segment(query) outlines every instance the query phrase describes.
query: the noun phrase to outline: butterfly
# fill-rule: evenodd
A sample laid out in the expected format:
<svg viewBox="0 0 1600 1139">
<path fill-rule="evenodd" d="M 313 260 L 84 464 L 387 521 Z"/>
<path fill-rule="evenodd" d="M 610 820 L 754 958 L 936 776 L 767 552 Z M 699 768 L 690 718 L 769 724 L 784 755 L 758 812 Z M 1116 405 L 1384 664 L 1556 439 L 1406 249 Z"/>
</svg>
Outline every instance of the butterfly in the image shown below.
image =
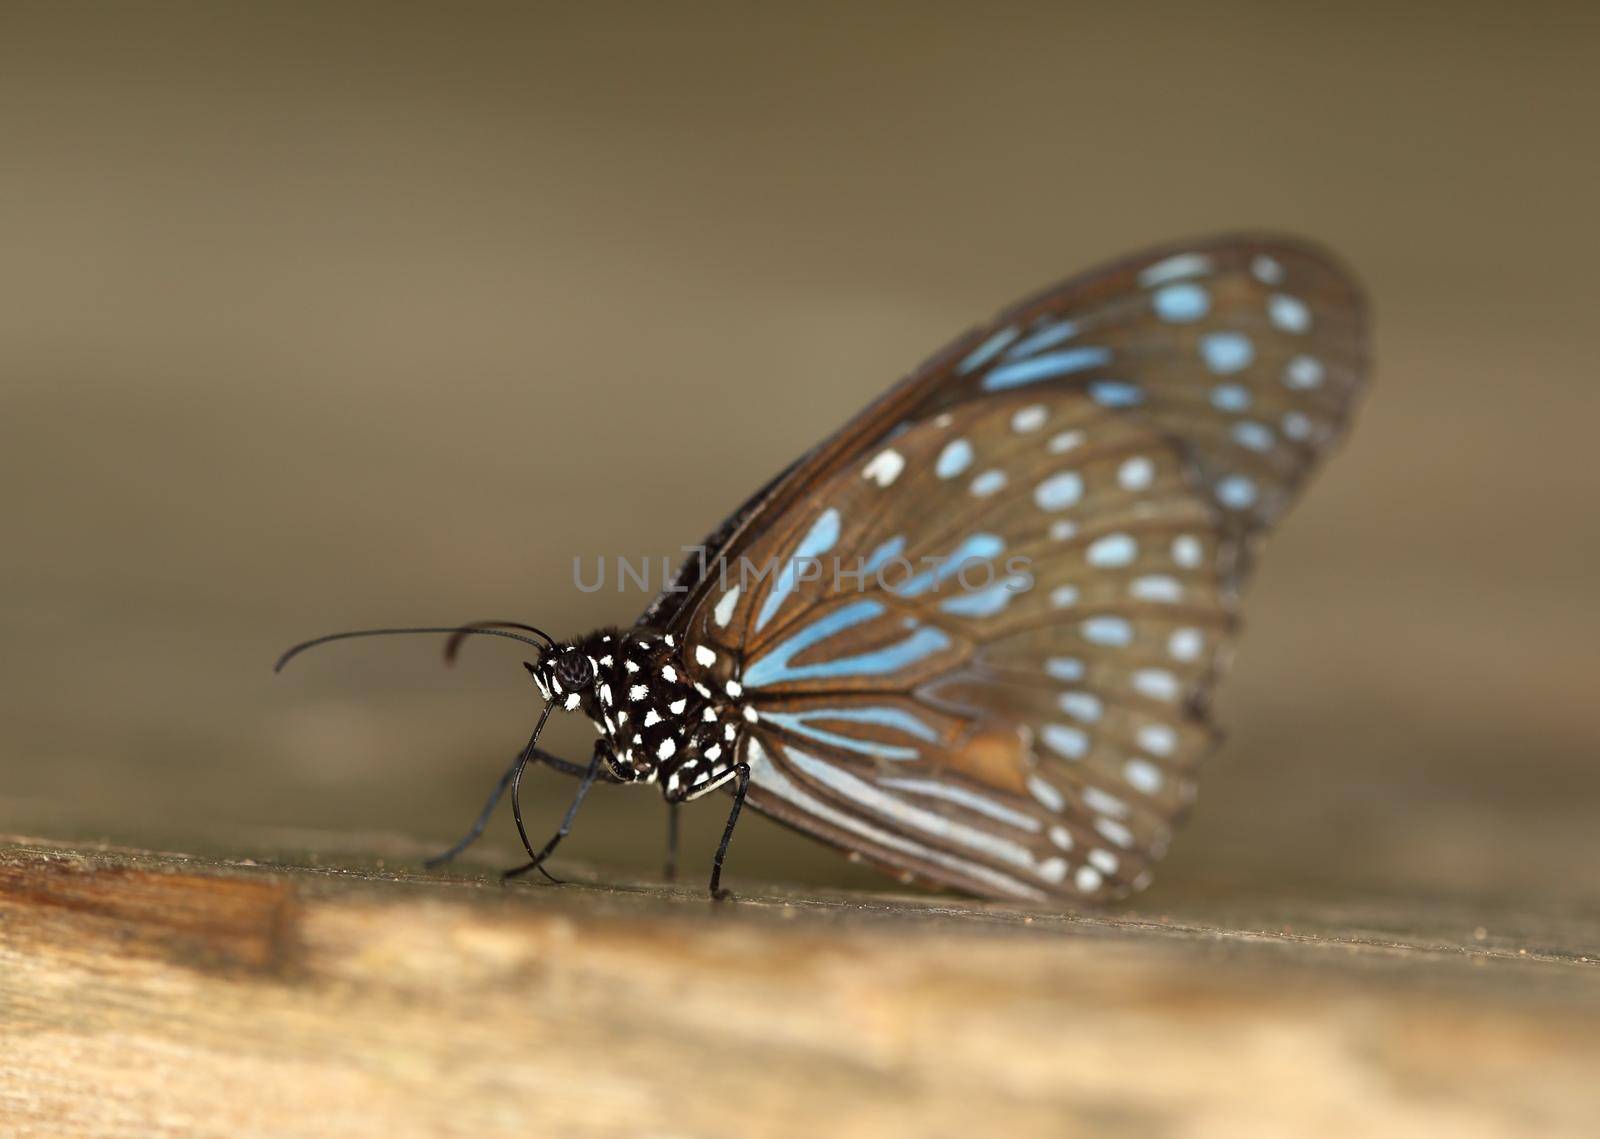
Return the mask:
<svg viewBox="0 0 1600 1139">
<path fill-rule="evenodd" d="M 541 870 L 594 782 L 654 784 L 673 807 L 721 788 L 733 798 L 709 884 L 717 897 L 727 847 L 744 805 L 901 877 L 995 899 L 1107 901 L 1145 887 L 1195 797 L 1197 768 L 1218 741 L 1207 708 L 1236 634 L 1238 599 L 1259 542 L 1348 426 L 1367 373 L 1367 320 L 1359 286 L 1328 254 L 1295 239 L 1228 235 L 1149 251 L 1081 275 L 1018 304 L 950 344 L 763 487 L 706 539 L 633 626 L 560 641 L 532 626 L 509 622 L 334 634 L 291 649 L 374 632 L 451 632 L 451 654 L 465 635 L 511 636 L 541 650 L 527 667 L 545 703 L 537 726 L 467 836 L 437 861 L 452 857 L 478 836 L 507 787 L 529 862 L 508 874 Z M 582 780 L 557 834 L 536 851 L 520 816 L 520 778 L 529 763 L 543 763 Z M 536 746 L 545 721 L 555 708 L 588 716 L 599 735 L 587 765 L 561 759 Z"/>
</svg>

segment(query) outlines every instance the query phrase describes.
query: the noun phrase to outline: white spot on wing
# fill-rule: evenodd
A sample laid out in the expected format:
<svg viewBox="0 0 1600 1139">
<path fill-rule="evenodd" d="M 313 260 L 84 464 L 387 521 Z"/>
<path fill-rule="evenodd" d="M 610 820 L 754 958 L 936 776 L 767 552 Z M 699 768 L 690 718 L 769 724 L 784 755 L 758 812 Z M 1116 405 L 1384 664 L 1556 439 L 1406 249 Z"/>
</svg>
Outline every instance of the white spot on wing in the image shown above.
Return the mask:
<svg viewBox="0 0 1600 1139">
<path fill-rule="evenodd" d="M 1124 765 L 1123 774 L 1129 785 L 1139 792 L 1148 795 L 1158 793 L 1162 784 L 1161 771 L 1155 765 L 1144 759 L 1135 758 L 1130 760 Z"/>
<path fill-rule="evenodd" d="M 1061 694 L 1058 698 L 1058 707 L 1081 722 L 1090 723 L 1098 722 L 1102 714 L 1102 705 L 1100 700 L 1091 693 L 1074 691 Z"/>
<path fill-rule="evenodd" d="M 1166 757 L 1172 754 L 1176 746 L 1176 732 L 1170 726 L 1162 724 L 1149 724 L 1140 728 L 1137 734 L 1138 745 L 1151 754 Z"/>
<path fill-rule="evenodd" d="M 950 479 L 965 471 L 972 463 L 974 455 L 973 448 L 968 440 L 962 438 L 953 440 L 943 448 L 935 464 L 935 472 L 940 479 Z"/>
<path fill-rule="evenodd" d="M 1251 272 L 1261 282 L 1268 285 L 1280 284 L 1284 277 L 1284 270 L 1281 264 L 1276 259 L 1264 254 L 1260 254 L 1252 261 Z"/>
<path fill-rule="evenodd" d="M 1098 539 L 1089 546 L 1086 555 L 1086 559 L 1090 565 L 1102 568 L 1123 567 L 1134 561 L 1137 556 L 1137 545 L 1132 537 L 1124 533 L 1116 533 Z"/>
<path fill-rule="evenodd" d="M 1292 358 L 1285 368 L 1284 381 L 1288 387 L 1299 390 L 1308 390 L 1316 388 L 1322 383 L 1325 373 L 1323 365 L 1317 358 L 1306 355 L 1299 355 Z"/>
<path fill-rule="evenodd" d="M 736 585 L 719 599 L 713 611 L 713 616 L 718 626 L 725 627 L 731 619 L 738 602 L 741 590 L 741 586 Z"/>
<path fill-rule="evenodd" d="M 1111 616 L 1098 616 L 1083 621 L 1080 627 L 1083 637 L 1093 643 L 1110 647 L 1125 647 L 1133 642 L 1133 630 L 1131 624 L 1123 618 Z"/>
<path fill-rule="evenodd" d="M 1140 272 L 1138 280 L 1141 286 L 1148 288 L 1176 280 L 1209 274 L 1212 270 L 1212 262 L 1208 256 L 1194 251 L 1175 255 L 1150 265 Z"/>
<path fill-rule="evenodd" d="M 1182 599 L 1183 591 L 1181 583 L 1175 578 L 1165 575 L 1146 575 L 1135 579 L 1130 586 L 1130 594 L 1137 599 L 1156 602 L 1175 603 Z"/>
<path fill-rule="evenodd" d="M 1050 476 L 1037 485 L 1034 494 L 1034 499 L 1039 508 L 1048 511 L 1057 511 L 1068 508 L 1078 502 L 1082 497 L 1084 486 L 1082 477 L 1077 472 L 1066 471 Z"/>
<path fill-rule="evenodd" d="M 1026 783 L 1030 793 L 1039 803 L 1051 811 L 1059 812 L 1065 808 L 1065 799 L 1061 792 L 1052 784 L 1035 774 L 1030 774 L 1027 778 Z"/>
<path fill-rule="evenodd" d="M 1135 690 L 1149 698 L 1170 702 L 1175 701 L 1180 693 L 1181 687 L 1175 675 L 1164 669 L 1149 668 L 1136 671 L 1132 679 Z"/>
<path fill-rule="evenodd" d="M 1089 751 L 1089 740 L 1087 734 L 1080 729 L 1061 724 L 1046 724 L 1042 732 L 1042 739 L 1048 748 L 1065 758 L 1074 760 L 1083 758 Z"/>
<path fill-rule="evenodd" d="M 1152 483 L 1154 476 L 1154 465 L 1149 458 L 1142 456 L 1135 456 L 1124 461 L 1119 468 L 1118 481 L 1123 488 L 1131 492 L 1137 492 L 1147 489 Z"/>
<path fill-rule="evenodd" d="M 1298 298 L 1280 293 L 1268 298 L 1268 317 L 1276 327 L 1283 331 L 1297 334 L 1309 331 L 1313 322 L 1309 308 Z"/>
<path fill-rule="evenodd" d="M 1059 433 L 1051 437 L 1048 444 L 1048 449 L 1051 454 L 1061 454 L 1067 452 L 1080 445 L 1084 439 L 1083 431 L 1071 430 Z"/>
<path fill-rule="evenodd" d="M 886 448 L 875 456 L 863 469 L 863 475 L 881 487 L 888 487 L 896 480 L 904 468 L 905 460 L 901 454 L 892 448 Z"/>
<path fill-rule="evenodd" d="M 1230 509 L 1243 510 L 1254 504 L 1257 498 L 1257 492 L 1254 482 L 1248 477 L 1236 474 L 1225 476 L 1216 483 L 1216 494 L 1218 501 Z"/>
<path fill-rule="evenodd" d="M 1047 409 L 1042 405 L 1035 404 L 1022 408 L 1014 414 L 1011 420 L 1012 431 L 1021 434 L 1029 433 L 1039 429 L 1046 422 L 1048 415 Z"/>
<path fill-rule="evenodd" d="M 996 493 L 1006 485 L 1007 478 L 1004 472 L 996 468 L 984 472 L 973 479 L 970 488 L 972 494 L 979 497 L 987 497 Z"/>
<path fill-rule="evenodd" d="M 1174 659 L 1185 662 L 1192 662 L 1200 657 L 1204 641 L 1201 631 L 1193 628 L 1183 628 L 1172 632 L 1168 642 L 1168 652 Z"/>
</svg>

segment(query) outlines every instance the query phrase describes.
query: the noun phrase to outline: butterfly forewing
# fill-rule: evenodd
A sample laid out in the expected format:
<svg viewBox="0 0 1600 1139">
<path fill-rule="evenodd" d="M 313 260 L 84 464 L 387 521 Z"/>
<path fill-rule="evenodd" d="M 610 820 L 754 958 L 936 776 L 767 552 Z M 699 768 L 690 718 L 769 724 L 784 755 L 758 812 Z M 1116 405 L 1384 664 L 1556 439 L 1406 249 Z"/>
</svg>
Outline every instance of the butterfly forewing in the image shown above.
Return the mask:
<svg viewBox="0 0 1600 1139">
<path fill-rule="evenodd" d="M 1232 600 L 1254 536 L 1278 517 L 1348 420 L 1365 375 L 1365 328 L 1359 292 L 1328 258 L 1294 241 L 1223 239 L 1153 252 L 1086 275 L 1016 306 L 946 349 L 767 486 L 716 533 L 706 558 L 641 619 L 682 633 L 697 682 L 747 703 L 741 753 L 752 769 L 751 804 L 789 823 L 908 874 L 990 895 L 1107 897 L 1142 884 L 1193 794 L 1193 770 L 1213 742 L 1204 710 L 1232 631 Z"/>
<path fill-rule="evenodd" d="M 1273 522 L 1290 503 L 1302 482 L 1346 428 L 1366 377 L 1368 333 L 1362 294 L 1344 269 L 1318 248 L 1292 239 L 1246 236 L 1217 238 L 1156 249 L 1081 275 L 1027 299 L 950 344 L 754 495 L 706 543 L 709 556 L 692 562 L 674 589 L 655 600 L 641 623 L 679 624 L 719 583 L 700 572 L 719 558 L 735 557 L 770 527 L 778 524 L 830 474 L 882 444 L 897 430 L 969 401 L 1025 390 L 1069 389 L 1153 425 L 1185 449 L 1230 529 L 1247 535 Z"/>
</svg>

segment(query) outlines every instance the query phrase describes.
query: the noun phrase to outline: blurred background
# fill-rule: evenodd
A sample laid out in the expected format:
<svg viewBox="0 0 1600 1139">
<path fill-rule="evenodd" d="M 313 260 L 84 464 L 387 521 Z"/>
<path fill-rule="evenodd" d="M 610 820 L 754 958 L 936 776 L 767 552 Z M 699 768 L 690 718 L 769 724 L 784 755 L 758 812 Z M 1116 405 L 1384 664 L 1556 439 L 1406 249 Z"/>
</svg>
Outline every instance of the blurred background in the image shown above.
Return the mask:
<svg viewBox="0 0 1600 1139">
<path fill-rule="evenodd" d="M 274 679 L 269 663 L 287 643 L 330 629 L 504 616 L 568 632 L 635 619 L 647 596 L 573 588 L 574 556 L 666 554 L 699 539 L 761 482 L 944 342 L 1025 291 L 1150 243 L 1237 227 L 1291 230 L 1329 244 L 1365 278 L 1378 317 L 1376 384 L 1351 440 L 1265 550 L 1219 719 L 1231 732 L 1148 903 L 1205 895 L 1599 899 L 1600 730 L 1595 352 L 1600 28 L 1593 7 L 1345 4 L 1297 14 L 1279 5 L 20 4 L 0 6 L 0 830 L 267 857 L 274 849 L 410 859 L 462 830 L 529 728 L 535 701 L 514 646 L 483 641 L 448 671 L 429 640 L 379 640 L 328 650 Z M 564 852 L 625 878 L 658 868 L 663 812 L 649 790 L 596 794 Z M 880 885 L 886 881 L 758 817 L 740 829 L 731 880 Z M 697 881 L 725 807 L 720 797 L 689 810 L 686 866 Z M 531 792 L 535 831 L 554 825 L 572 787 L 544 774 Z M 482 858 L 501 865 L 515 840 L 500 817 Z M 593 735 L 569 719 L 552 738 L 581 757 Z"/>
</svg>

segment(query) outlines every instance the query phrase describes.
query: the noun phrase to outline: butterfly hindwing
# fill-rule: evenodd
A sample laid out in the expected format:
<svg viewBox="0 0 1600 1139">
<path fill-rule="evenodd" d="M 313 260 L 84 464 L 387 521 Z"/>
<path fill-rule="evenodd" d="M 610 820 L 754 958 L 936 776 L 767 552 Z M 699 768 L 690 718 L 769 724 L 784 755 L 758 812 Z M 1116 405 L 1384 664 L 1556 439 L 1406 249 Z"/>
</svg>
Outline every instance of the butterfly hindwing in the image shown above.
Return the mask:
<svg viewBox="0 0 1600 1139">
<path fill-rule="evenodd" d="M 1163 848 L 1192 791 L 1192 770 L 1211 743 L 1203 701 L 1231 627 L 1228 540 L 1215 528 L 1215 509 L 1193 490 L 1183 454 L 1153 431 L 1070 391 L 997 396 L 914 425 L 818 488 L 810 507 L 750 546 L 744 562 L 720 567 L 730 580 L 684 629 L 696 680 L 744 699 L 754 715 L 741 743 L 752 770 L 751 805 L 901 871 L 986 893 L 1039 898 L 1059 891 L 1096 897 L 1125 892 Z"/>
</svg>

